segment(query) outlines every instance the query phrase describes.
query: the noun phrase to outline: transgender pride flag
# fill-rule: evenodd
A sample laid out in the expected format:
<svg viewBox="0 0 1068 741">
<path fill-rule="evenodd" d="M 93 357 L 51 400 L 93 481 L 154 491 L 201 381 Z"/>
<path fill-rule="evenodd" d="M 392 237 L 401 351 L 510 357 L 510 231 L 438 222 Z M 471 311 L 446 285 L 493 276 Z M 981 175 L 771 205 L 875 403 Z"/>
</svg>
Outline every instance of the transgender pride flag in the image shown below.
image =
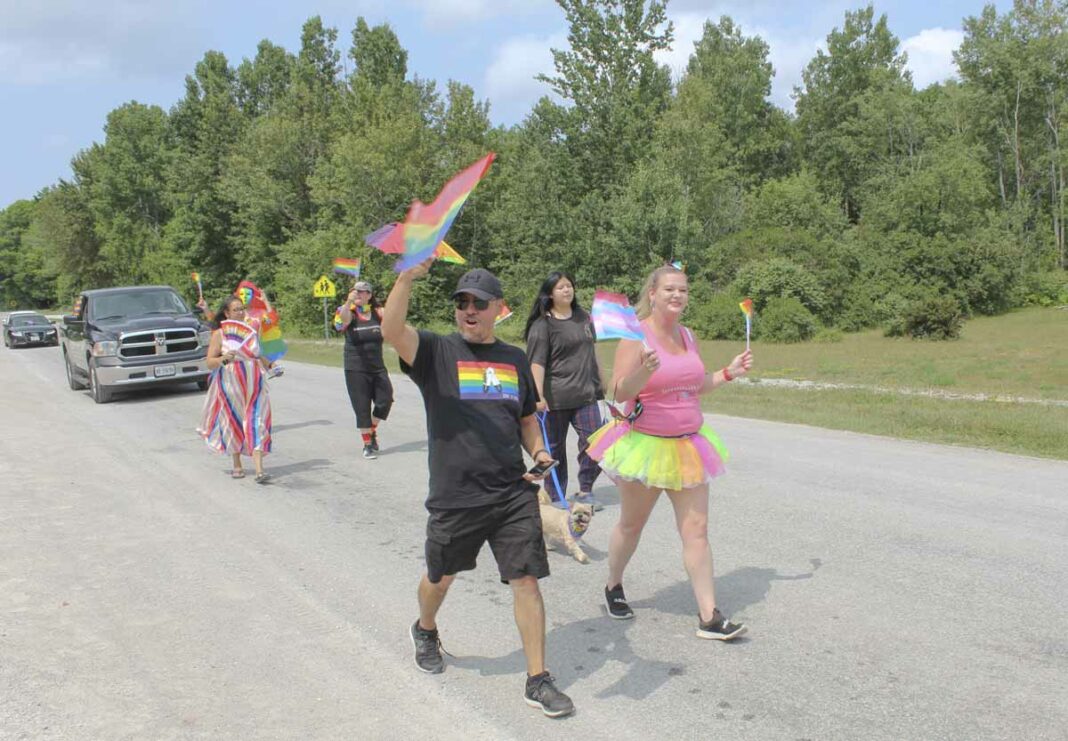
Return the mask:
<svg viewBox="0 0 1068 741">
<path fill-rule="evenodd" d="M 598 290 L 595 294 L 591 315 L 598 340 L 617 339 L 628 339 L 644 342 L 645 338 L 634 309 L 630 305 L 625 295 L 612 293 Z"/>
</svg>

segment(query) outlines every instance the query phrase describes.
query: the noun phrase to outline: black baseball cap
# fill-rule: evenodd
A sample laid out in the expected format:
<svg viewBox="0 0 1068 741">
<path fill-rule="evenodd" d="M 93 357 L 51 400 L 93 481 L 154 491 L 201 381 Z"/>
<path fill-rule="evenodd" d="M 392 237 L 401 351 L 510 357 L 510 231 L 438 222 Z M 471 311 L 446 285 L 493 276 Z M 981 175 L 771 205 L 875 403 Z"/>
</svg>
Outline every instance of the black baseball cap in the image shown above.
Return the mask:
<svg viewBox="0 0 1068 741">
<path fill-rule="evenodd" d="M 451 296 L 455 299 L 458 295 L 466 293 L 485 300 L 503 299 L 503 292 L 499 279 L 486 269 L 478 268 L 467 272 L 458 281 L 456 289 Z"/>
</svg>

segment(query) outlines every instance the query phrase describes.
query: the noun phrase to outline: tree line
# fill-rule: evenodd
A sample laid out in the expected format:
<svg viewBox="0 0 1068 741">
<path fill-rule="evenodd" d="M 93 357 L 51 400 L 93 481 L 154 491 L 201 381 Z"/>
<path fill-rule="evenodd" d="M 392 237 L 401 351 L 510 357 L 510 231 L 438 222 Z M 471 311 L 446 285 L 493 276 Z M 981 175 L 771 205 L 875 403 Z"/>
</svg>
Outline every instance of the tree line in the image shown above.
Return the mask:
<svg viewBox="0 0 1068 741">
<path fill-rule="evenodd" d="M 727 17 L 708 21 L 678 81 L 654 56 L 674 43 L 665 0 L 557 0 L 569 23 L 568 48 L 553 50 L 554 73 L 540 77 L 556 95 L 542 97 L 517 126 L 491 126 L 489 104 L 461 82 L 438 83 L 408 73 L 406 52 L 389 26 L 356 21 L 344 60 L 335 29 L 309 18 L 295 53 L 264 39 L 254 57 L 234 66 L 219 52 L 209 50 L 185 79 L 185 95 L 168 110 L 130 101 L 107 114 L 103 141 L 73 155 L 72 176 L 0 211 L 0 304 L 8 308 L 68 304 L 78 290 L 109 285 L 164 282 L 191 294 L 190 272 L 199 271 L 209 297 L 219 297 L 247 277 L 269 290 L 289 328 L 309 330 L 322 320 L 310 287 L 334 257 L 363 257 L 365 277 L 381 287 L 391 283 L 392 260 L 363 246 L 363 235 L 403 216 L 414 197 L 429 201 L 449 176 L 492 149 L 499 157 L 449 233 L 449 242 L 474 265 L 489 267 L 503 278 L 509 303 L 526 307 L 550 269 L 572 273 L 587 304 L 595 286 L 634 294 L 648 270 L 667 261 L 683 261 L 693 288 L 689 322 L 711 337 L 738 337 L 740 296 L 752 296 L 758 313 L 757 331 L 769 339 L 804 339 L 825 328 L 849 331 L 881 325 L 889 333 L 952 337 L 966 316 L 999 313 L 1020 305 L 1068 302 L 1064 135 L 1068 135 L 1068 1 L 1019 0 L 1003 15 L 990 5 L 963 23 L 965 38 L 955 56 L 961 79 L 916 90 L 898 40 L 871 7 L 849 12 L 804 69 L 793 114 L 769 103 L 772 75 L 768 44 Z M 447 321 L 452 314 L 440 296 L 463 268 L 440 264 L 412 297 L 414 319 Z"/>
</svg>

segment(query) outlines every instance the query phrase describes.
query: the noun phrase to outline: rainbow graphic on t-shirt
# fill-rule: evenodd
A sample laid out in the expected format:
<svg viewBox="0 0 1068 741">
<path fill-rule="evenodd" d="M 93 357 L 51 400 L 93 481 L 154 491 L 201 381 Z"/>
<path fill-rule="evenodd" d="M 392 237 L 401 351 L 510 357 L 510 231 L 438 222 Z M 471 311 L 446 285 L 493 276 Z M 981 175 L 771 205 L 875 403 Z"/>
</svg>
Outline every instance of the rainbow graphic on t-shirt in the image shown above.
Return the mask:
<svg viewBox="0 0 1068 741">
<path fill-rule="evenodd" d="M 460 398 L 466 400 L 519 400 L 518 373 L 513 364 L 470 361 L 457 361 L 457 368 Z"/>
</svg>

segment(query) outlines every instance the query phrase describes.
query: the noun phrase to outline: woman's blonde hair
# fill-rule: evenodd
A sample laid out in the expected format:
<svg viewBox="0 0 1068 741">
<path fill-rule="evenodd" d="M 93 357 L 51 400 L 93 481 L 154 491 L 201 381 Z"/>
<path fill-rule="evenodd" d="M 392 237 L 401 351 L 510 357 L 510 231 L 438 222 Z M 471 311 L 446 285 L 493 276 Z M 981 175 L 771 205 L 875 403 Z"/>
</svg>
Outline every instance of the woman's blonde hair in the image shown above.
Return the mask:
<svg viewBox="0 0 1068 741">
<path fill-rule="evenodd" d="M 657 286 L 662 276 L 674 273 L 683 275 L 685 278 L 685 272 L 671 265 L 665 265 L 652 271 L 647 277 L 642 287 L 636 307 L 636 314 L 640 321 L 650 317 L 652 306 L 649 295 Z"/>
</svg>

